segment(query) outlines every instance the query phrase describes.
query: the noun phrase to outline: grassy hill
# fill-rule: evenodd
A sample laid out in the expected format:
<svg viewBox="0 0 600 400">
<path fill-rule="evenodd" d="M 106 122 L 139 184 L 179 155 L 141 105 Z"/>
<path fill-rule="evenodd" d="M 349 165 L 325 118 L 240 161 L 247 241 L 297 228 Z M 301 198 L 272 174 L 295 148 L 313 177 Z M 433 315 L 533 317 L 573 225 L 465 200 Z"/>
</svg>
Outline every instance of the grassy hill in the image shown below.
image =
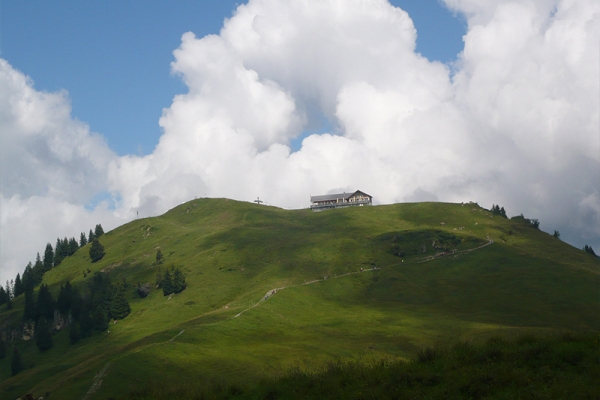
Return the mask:
<svg viewBox="0 0 600 400">
<path fill-rule="evenodd" d="M 210 382 L 226 385 L 276 376 L 289 369 L 312 370 L 334 361 L 409 359 L 422 347 L 462 340 L 482 341 L 493 335 L 542 334 L 557 332 L 600 333 L 600 262 L 594 257 L 532 227 L 522 219 L 505 219 L 473 204 L 416 203 L 340 209 L 314 213 L 309 210 L 287 210 L 224 199 L 197 199 L 176 207 L 162 216 L 132 221 L 100 237 L 107 253 L 101 261 L 92 264 L 86 246 L 43 276 L 56 299 L 61 282 L 83 285 L 97 272 L 107 272 L 113 281 L 125 279 L 131 284 L 128 297 L 133 312 L 104 332 L 70 345 L 66 329 L 55 333 L 53 348 L 40 354 L 32 340 L 17 344 L 27 369 L 11 378 L 9 357 L 0 361 L 0 397 L 15 398 L 29 391 L 39 396 L 50 391 L 52 398 L 101 399 L 120 396 L 151 383 L 180 384 Z M 154 282 L 158 268 L 154 258 L 159 248 L 164 256 L 163 268 L 173 265 L 185 272 L 188 288 L 181 293 L 167 298 L 158 289 L 142 300 L 135 293 L 136 283 Z M 0 326 L 17 328 L 22 320 L 23 296 L 14 299 L 14 309 L 0 311 Z"/>
</svg>

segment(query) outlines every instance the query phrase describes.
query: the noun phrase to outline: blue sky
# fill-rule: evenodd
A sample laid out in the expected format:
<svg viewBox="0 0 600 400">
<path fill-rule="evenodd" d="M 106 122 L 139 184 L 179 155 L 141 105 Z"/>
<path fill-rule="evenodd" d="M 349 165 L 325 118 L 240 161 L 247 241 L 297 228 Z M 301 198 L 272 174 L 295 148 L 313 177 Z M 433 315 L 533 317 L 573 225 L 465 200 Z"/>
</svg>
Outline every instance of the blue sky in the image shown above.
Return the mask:
<svg viewBox="0 0 600 400">
<path fill-rule="evenodd" d="M 232 15 L 239 1 L 201 1 L 179 0 L 171 2 L 134 0 L 120 1 L 78 1 L 72 0 L 36 1 L 4 1 L 0 5 L 0 55 L 16 68 L 32 78 L 36 89 L 42 91 L 68 90 L 74 117 L 88 124 L 91 130 L 104 135 L 110 148 L 120 155 L 130 154 L 145 155 L 153 151 L 161 134 L 158 120 L 164 108 L 170 106 L 174 95 L 188 91 L 179 78 L 170 74 L 170 64 L 173 59 L 172 52 L 180 45 L 182 34 L 191 30 L 198 37 L 219 33 L 224 20 Z M 465 33 L 466 25 L 463 18 L 454 14 L 437 0 L 393 0 L 392 4 L 409 12 L 417 30 L 417 51 L 431 60 L 452 63 L 463 47 L 462 37 Z M 330 127 L 325 119 L 322 126 L 310 131 L 322 131 Z M 303 136 L 292 142 L 292 147 L 298 147 Z"/>
<path fill-rule="evenodd" d="M 0 278 L 12 277 L 57 237 L 76 236 L 101 222 L 107 231 L 135 218 L 161 214 L 176 205 L 199 196 L 222 197 L 251 202 L 258 196 L 268 204 L 284 208 L 307 208 L 311 195 L 360 189 L 373 196 L 376 204 L 416 201 L 477 202 L 484 207 L 501 204 L 509 214 L 539 219 L 544 232 L 560 231 L 562 240 L 581 248 L 586 243 L 600 250 L 600 3 L 596 0 L 391 0 L 252 0 L 239 6 L 233 1 L 0 0 Z M 416 27 L 416 36 L 406 15 L 393 6 L 405 9 Z"/>
</svg>

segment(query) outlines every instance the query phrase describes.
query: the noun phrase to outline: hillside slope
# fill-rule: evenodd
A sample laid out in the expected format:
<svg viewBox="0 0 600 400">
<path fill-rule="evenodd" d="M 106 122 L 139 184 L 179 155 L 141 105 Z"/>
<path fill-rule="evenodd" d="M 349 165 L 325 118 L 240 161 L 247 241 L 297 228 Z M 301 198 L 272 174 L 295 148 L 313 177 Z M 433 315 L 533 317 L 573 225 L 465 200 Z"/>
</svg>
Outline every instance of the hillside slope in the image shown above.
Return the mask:
<svg viewBox="0 0 600 400">
<path fill-rule="evenodd" d="M 97 272 L 108 273 L 112 281 L 129 281 L 130 315 L 102 332 L 71 346 L 65 329 L 54 334 L 54 347 L 40 354 L 32 340 L 18 343 L 27 369 L 10 378 L 10 359 L 0 360 L 0 396 L 17 397 L 29 391 L 39 395 L 49 392 L 58 398 L 108 398 L 151 382 L 197 382 L 201 379 L 226 383 L 275 375 L 290 367 L 315 368 L 332 360 L 412 357 L 419 347 L 445 341 L 527 331 L 540 334 L 557 331 L 600 332 L 598 293 L 600 285 L 600 261 L 533 227 L 521 219 L 505 219 L 473 204 L 417 203 L 341 209 L 315 213 L 308 210 L 287 210 L 224 199 L 197 199 L 176 207 L 162 216 L 132 221 L 104 235 L 100 240 L 107 250 L 104 259 L 93 264 L 86 247 L 43 276 L 55 297 L 65 280 L 81 286 Z M 154 282 L 158 268 L 154 258 L 159 248 L 164 256 L 163 268 L 174 266 L 184 271 L 189 286 L 181 294 L 165 297 L 158 289 L 142 300 L 135 293 L 136 283 Z M 23 298 L 16 298 L 13 309 L 0 311 L 0 325 L 18 328 L 23 310 Z"/>
</svg>

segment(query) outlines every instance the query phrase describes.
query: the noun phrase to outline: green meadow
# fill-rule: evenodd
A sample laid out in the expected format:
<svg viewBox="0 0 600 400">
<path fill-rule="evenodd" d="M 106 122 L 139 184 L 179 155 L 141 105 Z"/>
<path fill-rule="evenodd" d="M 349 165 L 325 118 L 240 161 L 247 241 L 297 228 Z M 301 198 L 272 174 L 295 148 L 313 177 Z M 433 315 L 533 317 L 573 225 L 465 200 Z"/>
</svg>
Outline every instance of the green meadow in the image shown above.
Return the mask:
<svg viewBox="0 0 600 400">
<path fill-rule="evenodd" d="M 157 217 L 135 220 L 103 235 L 100 240 L 107 252 L 100 262 L 91 263 L 88 244 L 43 276 L 55 297 L 65 280 L 81 288 L 95 273 L 106 272 L 114 282 L 127 281 L 131 314 L 116 323 L 110 322 L 108 330 L 70 345 L 67 329 L 54 333 L 54 347 L 41 353 L 32 340 L 17 342 L 26 369 L 11 378 L 10 357 L 0 360 L 0 398 L 16 398 L 27 393 L 59 399 L 100 399 L 125 397 L 149 387 L 234 387 L 224 398 L 244 392 L 241 388 L 296 374 L 302 378 L 335 365 L 379 365 L 413 360 L 427 348 L 456 348 L 457 343 L 489 344 L 490 338 L 545 337 L 568 334 L 596 338 L 600 332 L 600 260 L 533 227 L 522 219 L 505 219 L 475 204 L 413 203 L 339 209 L 315 213 L 309 210 L 287 210 L 224 199 L 195 199 Z M 184 271 L 188 287 L 179 294 L 167 296 L 154 287 L 157 271 L 174 266 Z M 22 295 L 14 300 L 13 310 L 0 309 L 0 326 L 19 330 L 24 306 Z M 143 300 L 136 295 L 137 283 L 152 283 L 152 292 Z M 165 259 L 160 267 L 154 259 L 159 248 Z M 597 351 L 598 339 L 586 343 Z"/>
</svg>

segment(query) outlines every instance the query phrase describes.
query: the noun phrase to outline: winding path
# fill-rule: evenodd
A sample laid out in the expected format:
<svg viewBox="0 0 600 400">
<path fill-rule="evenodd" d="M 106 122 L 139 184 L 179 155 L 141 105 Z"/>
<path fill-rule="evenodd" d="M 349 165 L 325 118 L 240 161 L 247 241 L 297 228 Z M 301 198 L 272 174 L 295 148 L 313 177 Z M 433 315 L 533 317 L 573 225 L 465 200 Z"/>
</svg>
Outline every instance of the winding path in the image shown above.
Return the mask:
<svg viewBox="0 0 600 400">
<path fill-rule="evenodd" d="M 217 322 L 205 325 L 214 325 L 229 321 L 239 317 L 247 311 L 259 306 L 279 291 L 287 288 L 291 288 L 309 285 L 333 279 L 337 279 L 348 276 L 365 272 L 381 270 L 381 268 L 374 267 L 367 269 L 362 268 L 358 271 L 355 271 L 331 277 L 325 276 L 321 279 L 314 280 L 300 284 L 285 286 L 269 290 L 258 302 L 243 310 L 234 316 Z M 111 362 L 107 362 L 104 366 L 95 376 L 92 385 L 82 400 L 86 400 L 95 393 L 102 383 L 102 378 L 106 376 Z M 443 257 L 467 253 L 484 248 L 494 243 L 490 238 L 488 242 L 480 246 L 470 249 L 463 250 L 452 253 L 442 253 L 427 257 L 422 260 L 416 262 L 422 263 Z M 143 348 L 161 344 L 171 343 L 179 336 L 183 334 L 186 330 L 182 330 L 168 341 L 153 343 Z M 403 262 L 387 265 L 385 268 L 401 265 Z"/>
</svg>

